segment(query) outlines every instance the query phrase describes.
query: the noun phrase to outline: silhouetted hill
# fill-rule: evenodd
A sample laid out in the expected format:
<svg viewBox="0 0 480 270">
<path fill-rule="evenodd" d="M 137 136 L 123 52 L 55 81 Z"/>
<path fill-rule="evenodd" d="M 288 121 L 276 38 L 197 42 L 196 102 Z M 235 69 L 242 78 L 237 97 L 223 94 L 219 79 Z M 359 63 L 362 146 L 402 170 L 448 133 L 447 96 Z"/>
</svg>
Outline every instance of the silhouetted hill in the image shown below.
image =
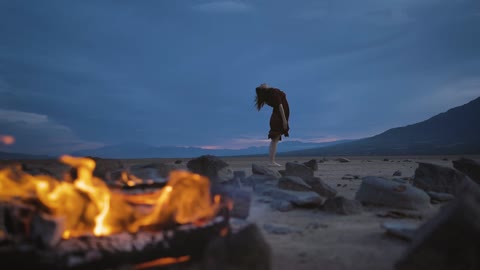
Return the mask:
<svg viewBox="0 0 480 270">
<path fill-rule="evenodd" d="M 480 97 L 461 106 L 453 108 L 424 121 L 403 127 L 393 128 L 375 136 L 333 146 L 284 153 L 284 155 L 302 155 L 306 156 L 317 155 L 424 155 L 447 154 L 480 154 Z"/>
<path fill-rule="evenodd" d="M 233 149 L 204 149 L 196 147 L 179 147 L 171 146 L 157 147 L 135 142 L 128 142 L 119 144 L 111 145 L 95 149 L 78 151 L 70 154 L 77 156 L 92 156 L 104 158 L 184 158 L 195 157 L 207 154 L 219 156 L 236 156 L 259 155 L 266 155 L 268 152 L 268 146 L 252 147 L 241 149 L 231 150 Z M 306 149 L 316 147 L 323 147 L 341 143 L 346 141 L 341 141 L 318 143 L 306 143 L 298 141 L 282 141 L 279 146 L 279 152 L 284 151 L 289 151 Z"/>
<path fill-rule="evenodd" d="M 50 159 L 53 158 L 48 156 L 42 155 L 33 155 L 20 153 L 0 152 L 0 160 L 24 160 L 31 159 L 29 160 L 36 159 Z"/>
</svg>

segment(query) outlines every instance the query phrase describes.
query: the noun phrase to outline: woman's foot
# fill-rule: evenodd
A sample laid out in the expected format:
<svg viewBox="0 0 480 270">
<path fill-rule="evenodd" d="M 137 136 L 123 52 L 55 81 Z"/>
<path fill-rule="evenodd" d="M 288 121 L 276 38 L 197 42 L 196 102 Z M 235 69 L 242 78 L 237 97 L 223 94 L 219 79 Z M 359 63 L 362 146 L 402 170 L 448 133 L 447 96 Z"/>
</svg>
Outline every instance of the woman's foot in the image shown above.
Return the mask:
<svg viewBox="0 0 480 270">
<path fill-rule="evenodd" d="M 269 166 L 277 167 L 281 167 L 282 165 L 273 161 L 274 162 L 270 162 Z"/>
</svg>

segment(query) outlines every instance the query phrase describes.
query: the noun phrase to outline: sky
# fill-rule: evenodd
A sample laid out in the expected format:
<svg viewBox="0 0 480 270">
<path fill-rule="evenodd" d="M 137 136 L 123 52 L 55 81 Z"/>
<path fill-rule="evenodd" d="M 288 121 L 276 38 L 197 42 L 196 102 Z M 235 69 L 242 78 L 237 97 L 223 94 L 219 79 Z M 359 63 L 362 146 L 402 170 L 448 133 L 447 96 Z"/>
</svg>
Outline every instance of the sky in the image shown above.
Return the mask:
<svg viewBox="0 0 480 270">
<path fill-rule="evenodd" d="M 13 136 L 16 143 L 8 145 L 0 143 L 0 151 L 40 154 L 57 154 L 127 142 L 138 142 L 155 146 L 194 146 L 208 148 L 239 148 L 267 144 L 268 124 L 271 108 L 265 107 L 259 113 L 254 107 L 255 87 L 264 82 L 285 92 L 290 106 L 290 140 L 317 142 L 368 137 L 392 128 L 419 122 L 480 96 L 480 0 L 305 0 L 301 1 L 281 0 L 221 0 L 63 1 L 14 1 L 0 0 L 0 136 Z"/>
</svg>

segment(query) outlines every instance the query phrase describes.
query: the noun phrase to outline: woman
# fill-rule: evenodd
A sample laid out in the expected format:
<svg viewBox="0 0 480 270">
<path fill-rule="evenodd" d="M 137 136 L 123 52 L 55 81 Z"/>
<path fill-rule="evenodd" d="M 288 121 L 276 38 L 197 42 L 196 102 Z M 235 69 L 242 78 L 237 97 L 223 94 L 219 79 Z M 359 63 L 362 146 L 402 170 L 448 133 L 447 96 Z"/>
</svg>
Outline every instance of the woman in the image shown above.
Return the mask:
<svg viewBox="0 0 480 270">
<path fill-rule="evenodd" d="M 276 88 L 270 87 L 264 83 L 257 87 L 256 88 L 255 104 L 258 111 L 266 104 L 272 107 L 273 109 L 270 119 L 270 130 L 268 136 L 271 140 L 269 152 L 269 158 L 272 166 L 282 166 L 275 162 L 275 158 L 278 142 L 282 140 L 281 136 L 289 137 L 289 128 L 288 121 L 290 112 L 288 103 L 284 92 Z"/>
</svg>

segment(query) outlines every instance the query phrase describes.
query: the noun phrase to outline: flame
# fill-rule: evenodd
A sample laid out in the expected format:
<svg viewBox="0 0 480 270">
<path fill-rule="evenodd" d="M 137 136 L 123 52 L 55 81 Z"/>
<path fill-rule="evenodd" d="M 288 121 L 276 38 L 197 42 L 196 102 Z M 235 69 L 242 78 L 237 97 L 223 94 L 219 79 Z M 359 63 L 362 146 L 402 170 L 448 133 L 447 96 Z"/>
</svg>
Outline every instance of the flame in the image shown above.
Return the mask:
<svg viewBox="0 0 480 270">
<path fill-rule="evenodd" d="M 0 133 L 0 143 L 2 143 L 6 145 L 11 145 L 15 143 L 15 138 L 13 136 L 7 135 L 1 135 Z"/>
<path fill-rule="evenodd" d="M 141 195 L 127 195 L 110 189 L 103 180 L 93 176 L 95 163 L 92 159 L 67 156 L 61 156 L 60 161 L 77 169 L 77 178 L 73 182 L 61 181 L 46 175 L 39 175 L 33 176 L 20 170 L 20 166 L 6 168 L 0 170 L 0 202 L 25 202 L 35 200 L 41 204 L 40 209 L 48 209 L 48 214 L 58 217 L 65 217 L 65 229 L 62 235 L 64 239 L 86 234 L 93 234 L 97 236 L 108 235 L 124 231 L 135 232 L 143 227 L 154 226 L 164 226 L 170 223 L 182 224 L 191 223 L 195 224 L 211 218 L 216 214 L 220 199 L 212 200 L 210 193 L 210 183 L 208 178 L 185 171 L 172 171 L 165 187 L 153 193 Z M 143 206 L 140 211 L 139 205 Z M 136 181 L 131 179 L 127 181 Z"/>
</svg>

